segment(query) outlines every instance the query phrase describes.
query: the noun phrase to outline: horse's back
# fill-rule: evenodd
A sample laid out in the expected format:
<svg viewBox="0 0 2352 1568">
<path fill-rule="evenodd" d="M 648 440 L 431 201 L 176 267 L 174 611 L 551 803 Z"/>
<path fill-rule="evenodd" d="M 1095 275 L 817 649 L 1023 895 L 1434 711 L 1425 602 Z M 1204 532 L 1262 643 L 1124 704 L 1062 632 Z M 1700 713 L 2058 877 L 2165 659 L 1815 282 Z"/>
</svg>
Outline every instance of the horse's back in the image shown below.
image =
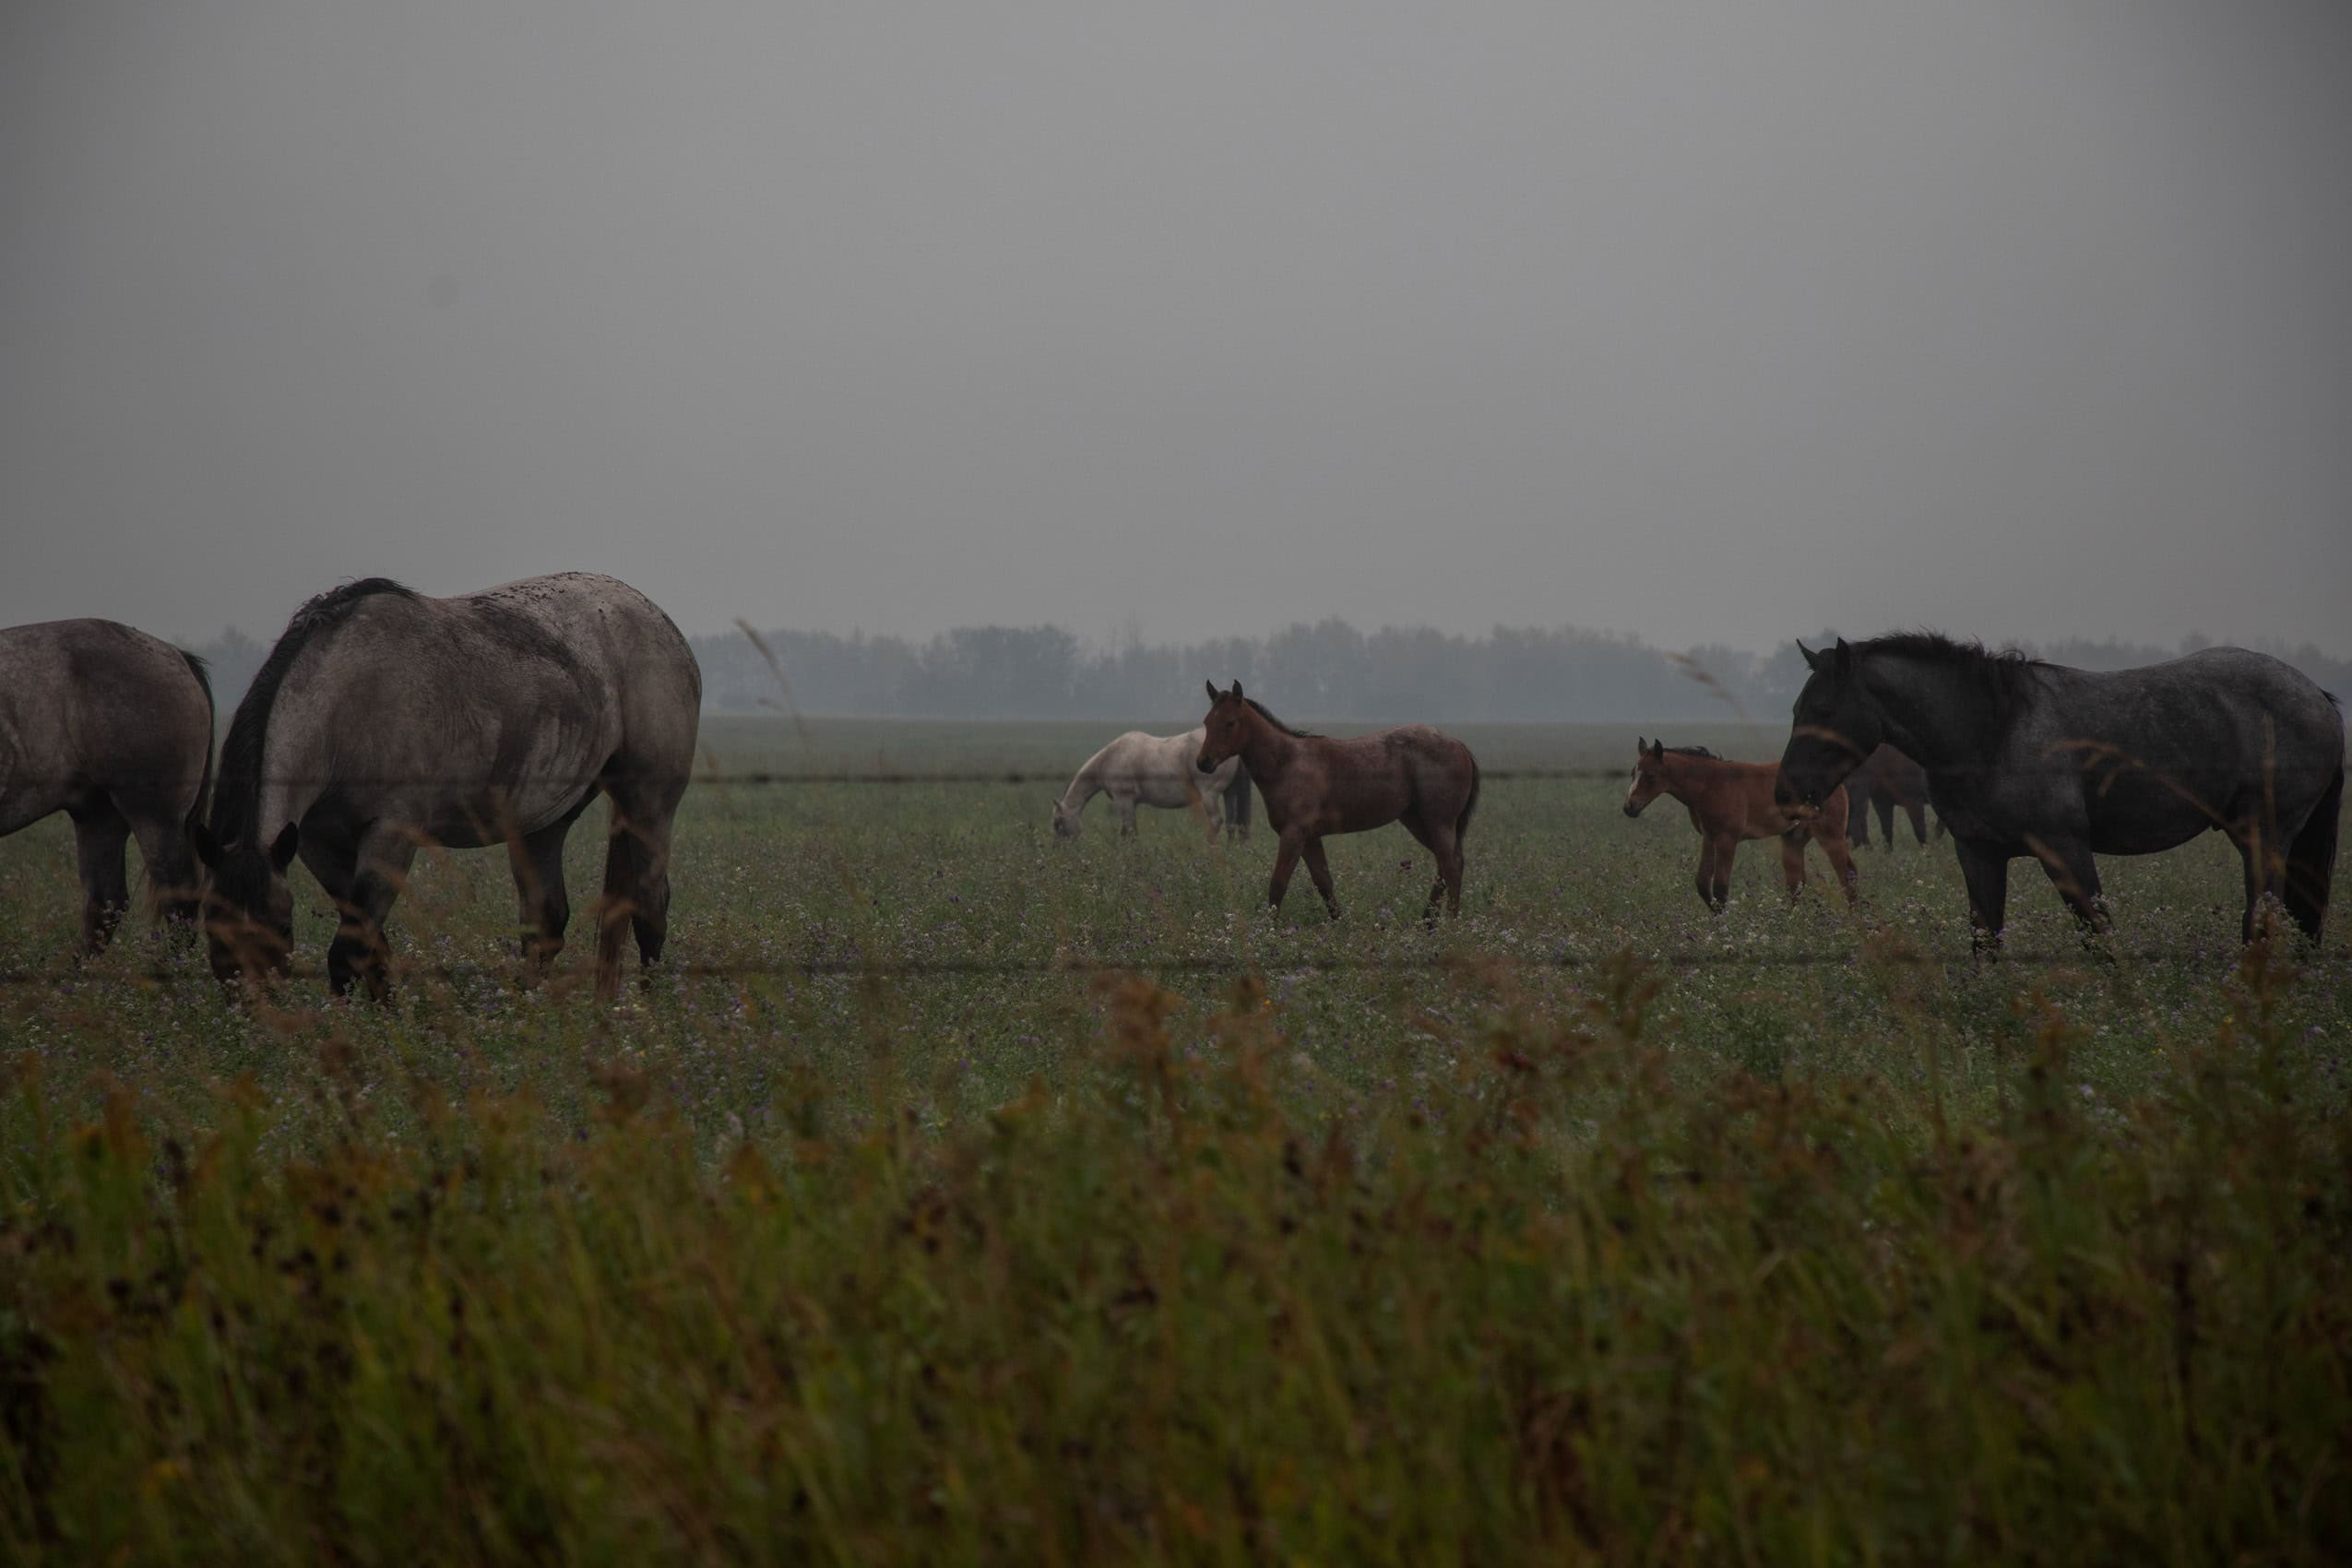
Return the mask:
<svg viewBox="0 0 2352 1568">
<path fill-rule="evenodd" d="M 2258 811 L 2299 821 L 2343 767 L 2344 732 L 2340 711 L 2315 682 L 2282 660 L 2249 649 L 2215 647 L 2159 664 L 2116 671 L 2051 671 L 2044 678 L 2051 701 L 2020 724 L 2011 766 L 2073 770 L 2095 849 L 2112 853 L 2148 852 Z"/>
<path fill-rule="evenodd" d="M 554 664 L 572 678 L 570 683 L 596 693 L 609 705 L 617 747 L 641 766 L 668 764 L 690 769 L 697 731 L 702 686 L 699 667 L 687 642 L 669 616 L 638 589 L 601 574 L 569 572 L 517 580 L 445 602 L 463 608 L 494 642 L 517 644 L 517 651 Z M 517 636 L 518 624 L 540 626 L 552 635 L 552 649 L 529 635 Z"/>
<path fill-rule="evenodd" d="M 80 619 L 0 629 L 0 813 L 11 820 L 38 805 L 43 816 L 78 790 L 99 789 L 178 818 L 195 806 L 210 753 L 213 723 L 209 695 L 186 654 L 152 635 L 111 620 Z"/>
</svg>

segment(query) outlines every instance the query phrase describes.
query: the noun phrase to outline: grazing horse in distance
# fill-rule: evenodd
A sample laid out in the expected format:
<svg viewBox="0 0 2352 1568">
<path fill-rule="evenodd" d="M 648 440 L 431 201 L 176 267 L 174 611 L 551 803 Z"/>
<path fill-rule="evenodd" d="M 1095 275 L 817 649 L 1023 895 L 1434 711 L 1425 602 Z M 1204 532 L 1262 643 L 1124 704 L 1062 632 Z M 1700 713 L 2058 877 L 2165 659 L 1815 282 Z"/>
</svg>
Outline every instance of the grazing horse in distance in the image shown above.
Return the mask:
<svg viewBox="0 0 2352 1568">
<path fill-rule="evenodd" d="M 520 580 L 466 596 L 434 600 L 381 577 L 350 582 L 315 597 L 297 610 L 238 707 L 224 743 L 209 826 L 195 841 L 210 876 L 206 919 L 214 971 L 222 978 L 291 963 L 292 902 L 285 873 L 298 854 L 343 916 L 327 957 L 330 982 L 339 994 L 361 980 L 377 1000 L 388 992 L 382 925 L 421 845 L 506 846 L 521 902 L 524 956 L 541 971 L 561 949 L 569 916 L 562 858 L 565 834 L 600 791 L 612 802 L 596 962 L 600 995 L 614 993 L 623 932 L 633 928 L 643 963 L 656 962 L 666 940 L 671 826 L 693 766 L 701 691 L 700 671 L 686 642 L 665 614 L 635 588 L 605 576 L 568 572 Z"/>
<path fill-rule="evenodd" d="M 1467 745 L 1428 726 L 1411 725 L 1347 741 L 1313 735 L 1285 724 L 1261 705 L 1245 697 L 1238 679 L 1226 694 L 1206 683 L 1211 703 L 1194 766 L 1206 776 L 1238 756 L 1263 796 L 1267 820 L 1279 837 L 1268 904 L 1278 910 L 1296 863 L 1302 858 L 1332 919 L 1340 917 L 1322 839 L 1329 834 L 1361 832 L 1399 821 L 1436 858 L 1438 873 L 1422 917 L 1433 924 L 1442 897 L 1449 913 L 1458 915 L 1464 874 L 1462 840 L 1479 793 L 1479 769 Z"/>
<path fill-rule="evenodd" d="M 1893 746 L 1882 743 L 1843 781 L 1848 799 L 1848 843 L 1854 849 L 1870 846 L 1871 811 L 1876 811 L 1885 850 L 1895 848 L 1894 814 L 1899 806 L 1908 817 L 1918 842 L 1924 847 L 1929 839 L 1926 809 L 1928 799 L 1926 771 L 1915 761 Z M 1935 827 L 1939 838 L 1946 831 L 1939 818 Z"/>
<path fill-rule="evenodd" d="M 1894 744 L 1923 764 L 1933 805 L 1953 836 L 1966 887 L 1976 950 L 1997 950 L 2004 920 L 2009 861 L 2029 854 L 2040 861 L 2067 905 L 2094 932 L 2108 927 L 2095 855 L 2161 852 L 2211 829 L 2227 834 L 2242 854 L 2245 893 L 2242 939 L 2253 940 L 2262 898 L 2277 896 L 2304 933 L 2319 938 L 2331 890 L 2345 771 L 2345 731 L 2337 701 L 2284 661 L 2238 647 L 2211 647 L 2160 664 L 2104 673 L 2060 666 L 1929 633 L 1900 633 L 1805 656 L 1812 672 L 1797 699 L 1776 798 L 1793 809 L 1814 808 L 1881 742 Z"/>
<path fill-rule="evenodd" d="M 1637 758 L 1623 804 L 1624 815 L 1636 818 L 1658 795 L 1669 795 L 1684 805 L 1704 843 L 1694 884 L 1708 909 L 1720 915 L 1727 906 L 1731 868 L 1740 842 L 1770 837 L 1780 838 L 1784 880 L 1792 901 L 1800 895 L 1807 881 L 1804 849 L 1809 838 L 1818 840 L 1851 905 L 1858 897 L 1856 872 L 1845 838 L 1849 811 L 1842 790 L 1832 794 L 1819 811 L 1803 819 L 1774 802 L 1776 764 L 1729 761 L 1701 746 L 1674 747 L 1637 739 Z"/>
<path fill-rule="evenodd" d="M 189 825 L 201 808 L 211 778 L 214 718 L 212 694 L 203 660 L 135 628 L 107 620 L 77 619 L 0 629 L 0 837 L 63 809 L 72 820 L 83 899 L 79 950 L 93 955 L 107 945 L 130 901 L 125 868 L 125 842 L 137 837 L 158 918 L 192 924 L 197 909 L 197 873 L 189 849 Z"/>
<path fill-rule="evenodd" d="M 1237 838 L 1247 838 L 1250 820 L 1250 778 L 1238 757 L 1231 757 L 1206 778 L 1192 766 L 1206 734 L 1203 727 L 1184 733 L 1165 738 L 1131 731 L 1104 746 L 1081 767 L 1062 797 L 1054 802 L 1051 822 L 1056 837 L 1074 838 L 1082 831 L 1081 813 L 1096 793 L 1108 793 L 1120 814 L 1122 836 L 1134 835 L 1138 804 L 1162 808 L 1197 807 L 1206 813 L 1208 837 L 1214 842 L 1222 822 Z"/>
</svg>

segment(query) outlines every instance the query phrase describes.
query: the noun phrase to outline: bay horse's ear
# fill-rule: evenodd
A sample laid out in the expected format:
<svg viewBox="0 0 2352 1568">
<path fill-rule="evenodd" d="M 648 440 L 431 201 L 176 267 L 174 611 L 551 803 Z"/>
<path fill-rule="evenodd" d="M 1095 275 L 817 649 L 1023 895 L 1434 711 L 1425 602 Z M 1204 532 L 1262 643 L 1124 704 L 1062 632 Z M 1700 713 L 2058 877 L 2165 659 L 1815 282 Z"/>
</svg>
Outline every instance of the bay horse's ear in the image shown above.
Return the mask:
<svg viewBox="0 0 2352 1568">
<path fill-rule="evenodd" d="M 1650 755 L 1655 759 L 1662 761 L 1666 750 L 1661 737 L 1651 743 Z"/>
<path fill-rule="evenodd" d="M 1211 680 L 1205 680 L 1205 689 L 1213 704 L 1220 695 Z"/>
<path fill-rule="evenodd" d="M 1806 647 L 1800 639 L 1796 639 L 1796 645 L 1809 670 L 1818 671 L 1820 667 L 1819 656 Z"/>
<path fill-rule="evenodd" d="M 1837 673 L 1841 676 L 1847 674 L 1852 668 L 1853 657 L 1852 651 L 1846 640 L 1841 637 L 1836 642 L 1835 652 L 1835 667 Z"/>
<path fill-rule="evenodd" d="M 208 870 L 217 870 L 220 858 L 220 846 L 208 826 L 200 822 L 191 822 L 188 828 L 188 836 L 191 846 L 200 864 Z"/>
<path fill-rule="evenodd" d="M 1231 695 L 1237 701 L 1242 699 L 1242 688 L 1238 677 L 1232 684 Z"/>
<path fill-rule="evenodd" d="M 297 825 L 288 822 L 271 846 L 269 852 L 270 862 L 277 872 L 283 873 L 291 864 L 297 851 L 299 837 Z"/>
</svg>

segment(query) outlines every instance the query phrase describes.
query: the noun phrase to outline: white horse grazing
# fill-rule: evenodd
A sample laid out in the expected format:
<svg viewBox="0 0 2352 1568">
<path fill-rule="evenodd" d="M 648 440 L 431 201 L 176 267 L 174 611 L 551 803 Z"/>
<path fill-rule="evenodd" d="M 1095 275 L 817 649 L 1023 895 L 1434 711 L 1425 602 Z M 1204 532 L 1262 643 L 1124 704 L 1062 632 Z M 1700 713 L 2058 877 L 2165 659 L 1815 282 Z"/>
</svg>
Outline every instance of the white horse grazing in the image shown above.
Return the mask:
<svg viewBox="0 0 2352 1568">
<path fill-rule="evenodd" d="M 1248 837 L 1251 782 L 1238 757 L 1230 758 L 1210 774 L 1198 774 L 1194 764 L 1206 731 L 1198 728 L 1182 734 L 1161 738 L 1133 731 L 1111 742 L 1088 760 L 1053 807 L 1052 826 L 1057 837 L 1075 837 L 1081 830 L 1081 813 L 1097 793 L 1108 793 L 1120 813 L 1122 835 L 1134 834 L 1138 804 L 1165 808 L 1200 807 L 1206 814 L 1210 839 L 1215 839 L 1222 819 L 1238 838 Z"/>
</svg>

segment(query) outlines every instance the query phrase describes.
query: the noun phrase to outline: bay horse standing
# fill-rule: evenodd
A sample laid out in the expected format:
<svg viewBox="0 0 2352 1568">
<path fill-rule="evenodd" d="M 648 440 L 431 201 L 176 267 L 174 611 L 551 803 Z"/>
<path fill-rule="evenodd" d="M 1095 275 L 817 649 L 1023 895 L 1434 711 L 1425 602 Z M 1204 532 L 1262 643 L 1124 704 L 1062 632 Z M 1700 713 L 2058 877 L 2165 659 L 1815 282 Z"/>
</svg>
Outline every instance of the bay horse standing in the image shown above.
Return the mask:
<svg viewBox="0 0 2352 1568">
<path fill-rule="evenodd" d="M 2004 920 L 2009 861 L 2028 854 L 2040 861 L 2068 907 L 2093 931 L 2108 925 L 2094 856 L 2157 853 L 2212 829 L 2227 835 L 2242 855 L 2245 897 L 2241 939 L 2253 940 L 2262 898 L 2277 896 L 2297 925 L 2315 941 L 2322 929 L 2331 889 L 2345 774 L 2345 731 L 2336 699 L 2284 661 L 2239 647 L 2211 647 L 2160 664 L 2103 673 L 2061 666 L 1930 633 L 1901 633 L 1805 655 L 1811 672 L 1797 699 L 1776 798 L 1793 809 L 1813 809 L 1881 742 L 1895 744 L 1923 764 L 1933 805 L 1954 837 L 1967 892 L 1976 950 L 1997 949 Z"/>
<path fill-rule="evenodd" d="M 197 907 L 197 873 L 189 848 L 189 829 L 211 780 L 214 703 L 204 661 L 137 629 L 111 621 L 77 619 L 0 629 L 0 837 L 63 810 L 73 823 L 83 901 L 79 950 L 93 955 L 107 945 L 130 901 L 125 865 L 125 843 L 136 836 L 158 918 L 192 924 Z"/>
<path fill-rule="evenodd" d="M 1238 679 L 1228 693 L 1206 683 L 1211 703 L 1194 766 L 1206 776 L 1238 755 L 1264 800 L 1266 820 L 1278 837 L 1268 897 L 1270 906 L 1278 909 L 1297 862 L 1302 859 L 1331 918 L 1341 915 L 1322 841 L 1325 835 L 1366 831 L 1397 821 L 1436 858 L 1438 874 L 1422 916 L 1433 924 L 1442 897 L 1449 914 L 1459 915 L 1464 873 L 1463 838 L 1479 793 L 1479 774 L 1467 746 L 1429 726 L 1411 725 L 1345 741 L 1293 730 L 1244 694 Z"/>
<path fill-rule="evenodd" d="M 1097 793 L 1107 793 L 1119 813 L 1123 837 L 1135 834 L 1138 805 L 1172 809 L 1199 807 L 1206 815 L 1209 839 L 1215 840 L 1222 826 L 1236 838 L 1247 838 L 1251 816 L 1250 778 L 1238 757 L 1230 758 L 1204 778 L 1193 766 L 1206 731 L 1198 727 L 1182 734 L 1160 737 L 1139 731 L 1126 732 L 1099 750 L 1079 769 L 1063 796 L 1054 802 L 1051 822 L 1056 837 L 1075 838 L 1082 830 L 1082 812 Z"/>
<path fill-rule="evenodd" d="M 1637 739 L 1637 758 L 1623 804 L 1624 815 L 1636 818 L 1661 793 L 1682 803 L 1704 843 L 1694 885 L 1711 911 L 1720 914 L 1727 906 L 1731 868 L 1740 842 L 1770 837 L 1780 838 L 1784 881 L 1792 900 L 1800 896 L 1808 878 L 1803 851 L 1809 840 L 1818 840 L 1850 905 L 1858 899 L 1857 876 L 1845 836 L 1849 813 L 1843 789 L 1831 793 L 1819 811 L 1801 817 L 1774 802 L 1776 764 L 1730 761 L 1701 746 L 1674 747 Z"/>
<path fill-rule="evenodd" d="M 567 831 L 600 791 L 612 802 L 596 962 L 600 994 L 614 993 L 623 932 L 633 928 L 643 963 L 656 962 L 666 940 L 671 828 L 693 766 L 701 690 L 700 669 L 675 624 L 639 591 L 606 576 L 564 572 L 448 599 L 429 598 L 383 577 L 351 582 L 315 597 L 296 612 L 236 710 L 223 746 L 210 824 L 195 841 L 210 876 L 206 923 L 215 973 L 225 979 L 265 965 L 284 971 L 291 964 L 293 908 L 285 873 L 298 854 L 343 916 L 327 957 L 330 983 L 341 993 L 362 980 L 375 999 L 387 992 L 382 925 L 421 845 L 506 846 L 521 902 L 524 955 L 540 970 L 560 952 L 569 916 L 561 854 Z"/>
<path fill-rule="evenodd" d="M 1871 814 L 1875 809 L 1884 849 L 1891 852 L 1895 846 L 1894 815 L 1898 806 L 1907 816 L 1918 842 L 1925 847 L 1929 837 L 1925 813 L 1928 801 L 1926 771 L 1914 760 L 1891 745 L 1882 743 L 1843 781 L 1848 799 L 1848 842 L 1854 849 L 1870 846 Z M 1939 838 L 1945 831 L 1940 818 L 1935 828 Z"/>
</svg>

